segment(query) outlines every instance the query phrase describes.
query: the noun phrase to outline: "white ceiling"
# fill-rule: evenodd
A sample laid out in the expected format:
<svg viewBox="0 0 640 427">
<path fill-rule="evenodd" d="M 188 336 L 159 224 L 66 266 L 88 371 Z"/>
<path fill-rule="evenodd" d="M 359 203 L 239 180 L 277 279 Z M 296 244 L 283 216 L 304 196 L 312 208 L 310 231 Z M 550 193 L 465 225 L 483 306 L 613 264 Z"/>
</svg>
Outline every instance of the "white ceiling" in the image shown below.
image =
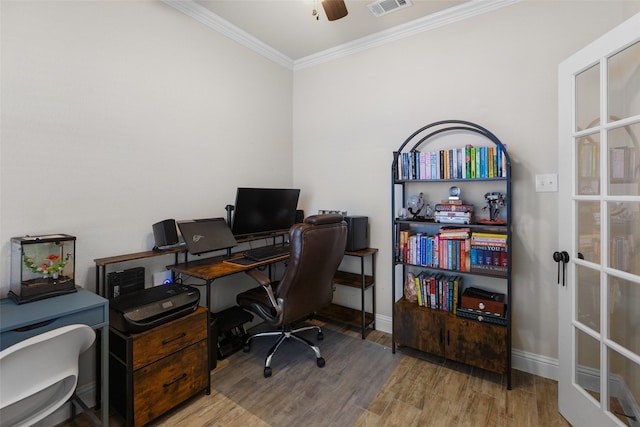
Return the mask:
<svg viewBox="0 0 640 427">
<path fill-rule="evenodd" d="M 299 63 L 346 48 L 355 44 L 379 44 L 382 38 L 398 38 L 400 34 L 421 31 L 511 4 L 517 0 L 411 0 L 412 5 L 378 17 L 372 14 L 366 6 L 375 0 L 345 0 L 348 16 L 335 21 L 328 21 L 322 9 L 320 0 L 162 0 L 167 4 L 193 17 L 232 38 L 259 51 L 286 66 L 293 68 Z M 317 20 L 312 14 L 314 7 L 321 11 L 320 16 Z"/>
</svg>

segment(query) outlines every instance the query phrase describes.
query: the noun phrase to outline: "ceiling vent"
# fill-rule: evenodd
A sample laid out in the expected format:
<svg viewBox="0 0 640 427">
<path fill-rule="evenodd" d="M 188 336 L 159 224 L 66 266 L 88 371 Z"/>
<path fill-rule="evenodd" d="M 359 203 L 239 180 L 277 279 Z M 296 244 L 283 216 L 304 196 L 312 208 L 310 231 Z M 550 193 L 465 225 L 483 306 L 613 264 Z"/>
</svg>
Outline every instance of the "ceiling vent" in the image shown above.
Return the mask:
<svg viewBox="0 0 640 427">
<path fill-rule="evenodd" d="M 379 17 L 400 9 L 408 7 L 412 5 L 410 0 L 378 0 L 374 2 L 367 5 L 370 11 L 377 17 Z"/>
</svg>

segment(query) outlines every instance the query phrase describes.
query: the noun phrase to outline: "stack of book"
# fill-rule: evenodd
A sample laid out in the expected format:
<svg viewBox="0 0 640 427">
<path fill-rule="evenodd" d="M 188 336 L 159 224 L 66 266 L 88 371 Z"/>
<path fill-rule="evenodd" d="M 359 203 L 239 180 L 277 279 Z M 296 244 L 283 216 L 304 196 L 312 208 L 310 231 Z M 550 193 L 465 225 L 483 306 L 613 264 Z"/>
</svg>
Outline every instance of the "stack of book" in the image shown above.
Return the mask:
<svg viewBox="0 0 640 427">
<path fill-rule="evenodd" d="M 462 227 L 442 227 L 438 235 L 439 241 L 439 268 L 466 272 L 470 271 L 470 266 L 471 262 L 470 257 L 470 229 Z"/>
<path fill-rule="evenodd" d="M 469 272 L 471 264 L 470 253 L 471 245 L 469 228 L 453 227 L 442 227 L 439 233 L 431 236 L 425 233 L 407 230 L 400 230 L 397 238 L 398 244 L 397 261 L 415 265 L 451 270 L 465 272 Z"/>
<path fill-rule="evenodd" d="M 502 148 L 498 146 L 493 147 L 467 145 L 463 148 L 424 152 L 414 151 L 402 153 L 398 153 L 396 179 L 403 180 L 465 179 L 506 177 L 506 158 L 503 154 Z"/>
<path fill-rule="evenodd" d="M 439 268 L 439 235 L 431 236 L 425 233 L 406 230 L 400 230 L 398 237 L 398 246 L 397 261 L 415 265 L 434 267 Z"/>
<path fill-rule="evenodd" d="M 508 272 L 508 260 L 507 235 L 500 233 L 476 232 L 471 234 L 470 245 L 470 271 L 474 273 L 479 273 L 492 274 L 502 276 L 506 276 Z"/>
<path fill-rule="evenodd" d="M 441 223 L 464 224 L 470 224 L 474 218 L 474 206 L 469 204 L 449 203 L 442 203 L 440 204 L 436 204 L 435 209 L 435 222 Z"/>
<path fill-rule="evenodd" d="M 459 306 L 460 294 L 463 287 L 463 276 L 449 276 L 439 273 L 428 271 L 423 271 L 415 276 L 416 291 L 417 297 L 417 305 L 454 313 Z"/>
</svg>

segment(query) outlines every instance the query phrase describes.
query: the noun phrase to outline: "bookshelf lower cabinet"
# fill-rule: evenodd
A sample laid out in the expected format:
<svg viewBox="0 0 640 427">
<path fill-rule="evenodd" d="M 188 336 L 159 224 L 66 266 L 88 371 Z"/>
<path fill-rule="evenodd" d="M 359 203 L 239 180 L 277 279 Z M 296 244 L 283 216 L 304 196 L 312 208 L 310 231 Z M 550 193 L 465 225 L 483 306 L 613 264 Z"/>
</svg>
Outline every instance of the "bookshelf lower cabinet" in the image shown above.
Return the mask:
<svg viewBox="0 0 640 427">
<path fill-rule="evenodd" d="M 454 314 L 438 310 L 421 307 L 414 303 L 402 299 L 395 303 L 394 324 L 394 337 L 396 344 L 413 348 L 428 353 L 497 373 L 503 374 L 507 372 L 507 331 L 506 327 L 458 317 Z"/>
<path fill-rule="evenodd" d="M 449 313 L 442 313 L 447 315 L 445 339 L 445 357 L 449 359 L 501 374 L 507 373 L 507 327 L 462 318 Z"/>
<path fill-rule="evenodd" d="M 112 328 L 110 332 L 110 399 L 112 408 L 124 418 L 127 426 L 143 426 L 201 391 L 208 390 L 210 385 L 208 364 L 207 337 L 207 310 L 201 306 L 195 312 L 144 332 L 133 334 L 124 334 Z"/>
<path fill-rule="evenodd" d="M 406 300 L 402 299 L 395 304 L 394 323 L 393 322 L 395 343 L 439 356 L 444 356 L 444 320 L 442 314 L 434 310 L 426 309 Z"/>
</svg>

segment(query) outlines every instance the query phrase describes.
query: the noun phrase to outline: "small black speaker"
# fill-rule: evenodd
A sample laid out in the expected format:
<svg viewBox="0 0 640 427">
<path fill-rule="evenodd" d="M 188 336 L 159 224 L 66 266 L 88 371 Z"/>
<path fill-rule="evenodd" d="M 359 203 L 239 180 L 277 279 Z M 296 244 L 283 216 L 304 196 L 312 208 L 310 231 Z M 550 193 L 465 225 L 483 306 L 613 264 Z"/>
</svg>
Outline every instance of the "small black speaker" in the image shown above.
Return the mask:
<svg viewBox="0 0 640 427">
<path fill-rule="evenodd" d="M 176 223 L 174 219 L 167 219 L 156 223 L 152 226 L 154 235 L 155 243 L 155 249 L 177 244 L 179 240 L 178 241 L 178 237 Z"/>
<path fill-rule="evenodd" d="M 304 221 L 304 210 L 296 210 L 295 221 L 296 224 L 301 223 Z"/>
<path fill-rule="evenodd" d="M 355 251 L 368 248 L 369 246 L 369 237 L 368 216 L 345 216 L 344 219 L 347 224 L 348 229 L 346 251 Z"/>
</svg>

